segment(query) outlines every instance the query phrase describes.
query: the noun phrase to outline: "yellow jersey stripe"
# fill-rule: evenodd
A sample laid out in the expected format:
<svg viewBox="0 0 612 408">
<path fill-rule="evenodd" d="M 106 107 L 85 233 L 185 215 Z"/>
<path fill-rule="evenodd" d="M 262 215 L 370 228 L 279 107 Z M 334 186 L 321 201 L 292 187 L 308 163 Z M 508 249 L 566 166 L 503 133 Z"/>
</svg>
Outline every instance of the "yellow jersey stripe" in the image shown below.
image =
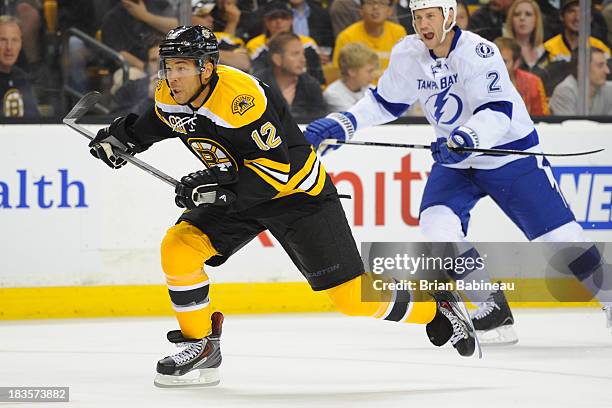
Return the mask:
<svg viewBox="0 0 612 408">
<path fill-rule="evenodd" d="M 256 162 L 252 162 L 251 165 L 257 168 L 278 181 L 282 183 L 286 183 L 289 179 L 289 175 L 287 173 L 283 173 L 272 170 L 265 167 Z"/>
<path fill-rule="evenodd" d="M 318 195 L 324 187 L 326 180 L 326 173 L 324 168 L 317 158 L 312 167 L 305 178 L 298 178 L 296 174 L 289 184 L 291 184 L 291 188 L 280 192 L 274 198 L 274 199 L 283 197 L 297 193 L 305 193 L 312 196 Z M 316 174 L 316 183 L 309 180 L 310 176 Z M 291 183 L 294 179 L 299 181 L 299 185 L 295 186 L 298 183 Z M 314 158 L 317 155 L 313 151 Z M 303 171 L 306 167 L 304 165 Z"/>
<path fill-rule="evenodd" d="M 310 195 L 314 196 L 318 195 L 322 190 L 325 184 L 326 178 L 326 172 L 322 164 L 319 164 L 319 175 L 317 181 L 317 182 L 313 188 L 309 191 L 306 192 Z"/>
<path fill-rule="evenodd" d="M 253 171 L 261 178 L 273 187 L 278 191 L 282 191 L 286 189 L 286 184 L 278 181 L 261 170 L 254 165 L 252 164 L 245 164 L 245 166 Z"/>
<path fill-rule="evenodd" d="M 312 148 L 310 150 L 310 155 L 300 170 L 291 177 L 288 182 L 283 183 L 257 166 L 258 163 L 254 160 L 249 161 L 245 161 L 245 167 L 253 170 L 256 174 L 273 187 L 280 192 L 274 198 L 280 197 L 297 192 L 296 188 L 298 184 L 303 183 L 311 174 L 312 172 L 322 169 L 317 156 Z M 314 187 L 319 187 L 316 183 Z"/>
<path fill-rule="evenodd" d="M 171 127 L 172 127 L 169 123 L 160 113 L 157 105 L 154 106 L 155 112 L 156 114 L 161 121 L 167 125 Z"/>
<path fill-rule="evenodd" d="M 290 164 L 278 162 L 267 158 L 259 158 L 252 160 L 245 160 L 243 164 L 257 163 L 265 167 L 278 171 L 285 173 L 290 173 Z"/>
<path fill-rule="evenodd" d="M 287 189 L 292 190 L 306 177 L 313 171 L 314 164 L 317 160 L 317 157 L 311 147 L 311 153 L 305 163 L 303 167 L 291 178 L 287 184 Z"/>
</svg>

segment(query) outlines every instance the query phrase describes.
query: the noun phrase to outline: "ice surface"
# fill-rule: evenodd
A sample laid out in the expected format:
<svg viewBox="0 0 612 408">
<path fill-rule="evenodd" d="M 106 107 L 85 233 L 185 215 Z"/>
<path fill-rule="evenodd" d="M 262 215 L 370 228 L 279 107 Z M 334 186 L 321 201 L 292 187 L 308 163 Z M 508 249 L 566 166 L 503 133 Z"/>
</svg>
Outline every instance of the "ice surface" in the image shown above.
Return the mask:
<svg viewBox="0 0 612 408">
<path fill-rule="evenodd" d="M 52 407 L 153 407 L 176 408 L 207 407 L 356 407 L 501 407 L 612 407 L 612 336 L 605 326 L 603 312 L 593 309 L 556 309 L 551 310 L 515 310 L 516 327 L 520 340 L 519 345 L 502 348 L 484 348 L 484 359 L 460 358 L 451 347 L 436 348 L 425 338 L 423 326 L 392 323 L 363 318 L 350 318 L 334 314 L 226 316 L 222 339 L 223 363 L 221 367 L 221 384 L 213 388 L 187 389 L 159 389 L 153 386 L 156 360 L 177 350 L 164 339 L 166 331 L 177 328 L 173 318 L 134 318 L 0 322 L 0 386 L 70 386 L 70 403 L 54 403 Z M 47 404 L 22 404 L 18 406 L 51 406 Z"/>
</svg>

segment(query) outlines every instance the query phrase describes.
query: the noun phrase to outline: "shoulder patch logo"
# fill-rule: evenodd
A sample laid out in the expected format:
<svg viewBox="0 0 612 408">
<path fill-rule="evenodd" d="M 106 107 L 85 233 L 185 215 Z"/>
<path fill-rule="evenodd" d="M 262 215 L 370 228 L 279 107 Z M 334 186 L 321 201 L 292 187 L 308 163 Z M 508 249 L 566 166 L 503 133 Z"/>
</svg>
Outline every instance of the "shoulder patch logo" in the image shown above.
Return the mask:
<svg viewBox="0 0 612 408">
<path fill-rule="evenodd" d="M 232 102 L 232 114 L 238 114 L 242 115 L 250 109 L 255 106 L 254 101 L 255 98 L 253 96 L 246 94 L 241 94 L 236 97 Z"/>
<path fill-rule="evenodd" d="M 483 58 L 488 58 L 494 55 L 494 49 L 490 46 L 487 44 L 483 42 L 482 42 L 478 44 L 477 45 L 475 49 L 475 50 L 478 55 Z"/>
</svg>

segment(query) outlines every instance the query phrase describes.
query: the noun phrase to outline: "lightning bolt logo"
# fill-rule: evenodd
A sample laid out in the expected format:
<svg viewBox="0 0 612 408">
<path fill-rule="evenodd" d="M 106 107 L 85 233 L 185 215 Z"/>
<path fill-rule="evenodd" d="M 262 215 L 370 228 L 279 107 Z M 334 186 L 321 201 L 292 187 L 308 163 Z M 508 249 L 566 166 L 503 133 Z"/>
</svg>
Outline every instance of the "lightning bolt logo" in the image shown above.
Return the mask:
<svg viewBox="0 0 612 408">
<path fill-rule="evenodd" d="M 450 86 L 443 91 L 437 94 L 436 97 L 434 105 L 435 109 L 434 113 L 434 117 L 436 121 L 438 124 L 441 118 L 444 113 L 444 107 L 448 99 L 448 93 L 450 89 Z"/>
<path fill-rule="evenodd" d="M 452 87 L 449 87 L 439 93 L 431 95 L 427 100 L 425 104 L 427 106 L 431 106 L 429 103 L 432 98 L 434 98 L 433 108 L 434 108 L 433 114 L 433 118 L 437 124 L 439 124 L 446 112 L 445 109 L 449 98 L 453 98 L 456 103 L 456 113 L 449 115 L 445 116 L 452 116 L 451 118 L 441 123 L 445 125 L 452 124 L 458 119 L 462 112 L 463 108 L 463 104 L 460 98 L 455 94 L 449 92 Z"/>
</svg>

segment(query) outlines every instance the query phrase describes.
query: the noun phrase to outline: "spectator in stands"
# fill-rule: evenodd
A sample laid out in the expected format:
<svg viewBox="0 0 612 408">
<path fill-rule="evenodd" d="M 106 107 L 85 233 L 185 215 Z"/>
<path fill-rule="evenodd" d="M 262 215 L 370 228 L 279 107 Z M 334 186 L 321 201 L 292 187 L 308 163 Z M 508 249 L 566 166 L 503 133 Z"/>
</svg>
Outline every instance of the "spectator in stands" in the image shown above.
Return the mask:
<svg viewBox="0 0 612 408">
<path fill-rule="evenodd" d="M 212 14 L 214 21 L 213 32 L 225 32 L 246 41 L 262 33 L 263 29 L 260 17 L 253 7 L 254 1 L 250 0 L 216 0 L 216 7 L 212 10 Z M 259 2 L 260 6 L 266 2 Z"/>
<path fill-rule="evenodd" d="M 529 72 L 519 69 L 521 62 L 521 47 L 518 42 L 514 39 L 506 37 L 500 37 L 495 40 L 495 43 L 498 47 L 507 69 L 512 82 L 524 101 L 530 115 L 537 116 L 550 115 L 543 83 L 539 77 Z"/>
<path fill-rule="evenodd" d="M 98 12 L 103 11 L 99 9 L 93 1 L 76 2 L 72 0 L 57 0 L 57 22 L 59 31 L 63 33 L 70 28 L 75 28 L 80 30 L 94 38 L 96 37 L 96 31 L 100 28 L 101 20 L 99 23 L 95 17 Z"/>
<path fill-rule="evenodd" d="M 226 32 L 214 32 L 219 42 L 220 56 L 220 63 L 226 65 L 232 66 L 245 71 L 249 71 L 250 67 L 250 61 L 242 40 L 230 33 Z M 125 6 L 127 11 L 135 18 L 140 21 L 146 22 L 150 26 L 155 28 L 161 33 L 166 33 L 179 25 L 177 17 L 169 16 L 157 15 L 148 11 L 145 4 L 141 1 L 140 3 L 136 3 L 128 2 L 131 4 Z M 216 6 L 215 0 L 192 0 L 192 24 L 197 25 L 201 25 L 213 30 L 214 20 L 212 13 Z"/>
<path fill-rule="evenodd" d="M 215 0 L 199 0 L 193 1 L 192 12 L 192 24 L 197 25 L 201 25 L 214 31 L 214 19 L 212 13 L 216 6 Z M 220 50 L 232 50 L 244 47 L 244 41 L 234 35 L 235 30 L 231 30 L 227 32 L 222 31 L 214 33 L 218 40 Z M 174 20 L 175 25 L 169 29 L 172 29 L 178 25 L 178 21 Z"/>
<path fill-rule="evenodd" d="M 592 36 L 604 42 L 609 48 L 612 44 L 608 42 L 608 27 L 607 22 L 599 8 L 595 5 L 602 2 L 600 0 L 592 0 L 591 17 L 591 36 Z M 600 8 L 603 10 L 603 7 Z"/>
<path fill-rule="evenodd" d="M 145 65 L 145 77 L 134 80 L 130 80 L 119 88 L 114 94 L 112 100 L 114 107 L 113 114 L 124 116 L 131 112 L 141 115 L 154 104 L 154 97 L 158 79 L 159 57 L 159 45 L 163 37 L 157 37 L 152 39 L 148 45 L 147 58 Z"/>
<path fill-rule="evenodd" d="M 331 111 L 345 111 L 352 106 L 363 97 L 369 85 L 373 83 L 376 77 L 379 66 L 379 62 L 378 55 L 366 46 L 360 43 L 349 43 L 340 50 L 338 61 L 341 74 L 341 78 L 330 84 L 325 90 L 323 95 L 326 103 Z"/>
<path fill-rule="evenodd" d="M 256 24 L 255 17 L 253 13 L 247 10 L 243 10 L 237 5 L 236 0 L 191 0 L 192 8 L 207 9 L 212 15 L 213 26 L 211 29 L 215 32 L 224 32 L 231 36 L 241 37 L 246 35 L 251 25 Z M 122 0 L 123 5 L 130 15 L 139 21 L 143 22 L 165 34 L 169 29 L 167 29 L 168 23 L 167 18 L 172 18 L 176 21 L 175 14 L 165 16 L 147 8 L 147 4 L 142 0 Z M 176 27 L 179 24 L 175 24 L 170 29 Z"/>
<path fill-rule="evenodd" d="M 348 27 L 338 35 L 335 46 L 333 60 L 333 65 L 338 67 L 339 51 L 347 44 L 353 42 L 359 42 L 364 44 L 377 53 L 379 57 L 381 68 L 386 69 L 388 65 L 392 47 L 403 37 L 406 35 L 406 30 L 399 24 L 388 21 L 387 20 L 392 14 L 392 4 L 391 0 L 363 0 L 360 11 L 362 20 Z"/>
<path fill-rule="evenodd" d="M 413 23 L 411 11 L 409 7 L 409 0 L 393 0 L 394 6 L 394 11 L 397 17 L 397 22 L 402 25 L 408 34 L 415 34 Z"/>
<path fill-rule="evenodd" d="M 542 16 L 539 6 L 534 0 L 516 0 L 509 9 L 504 28 L 504 33 L 506 37 L 515 39 L 521 48 L 521 69 L 532 72 L 541 77 L 545 74 L 543 69 L 548 63 L 548 56 L 544 48 L 543 41 L 543 36 L 544 30 Z"/>
<path fill-rule="evenodd" d="M 22 35 L 22 51 L 25 56 L 26 61 L 28 65 L 33 65 L 43 60 L 44 44 L 44 19 L 42 11 L 42 0 L 17 0 L 15 3 L 15 15 L 21 23 Z"/>
<path fill-rule="evenodd" d="M 76 2 L 72 0 L 58 0 L 58 26 L 59 32 L 65 35 L 70 28 L 78 29 L 93 38 L 95 38 L 98 27 L 96 19 L 91 17 L 97 15 L 97 9 L 92 2 Z M 92 89 L 87 71 L 87 66 L 95 54 L 95 51 L 92 52 L 81 39 L 75 36 L 70 36 L 68 43 L 68 47 L 63 51 L 67 53 L 69 63 L 67 67 L 63 67 L 67 85 L 77 92 L 84 93 Z"/>
<path fill-rule="evenodd" d="M 147 50 L 146 45 L 150 39 L 165 31 L 147 21 L 139 20 L 137 16 L 141 16 L 142 8 L 156 16 L 173 16 L 173 9 L 167 0 L 122 0 L 104 15 L 102 26 L 102 42 L 120 53 L 128 62 L 131 66 L 143 70 L 147 56 Z"/>
<path fill-rule="evenodd" d="M 312 0 L 288 0 L 293 13 L 293 32 L 297 34 L 313 38 L 318 45 L 322 64 L 328 63 L 331 58 L 331 53 L 334 43 L 334 37 L 332 31 L 331 21 L 328 11 Z"/>
<path fill-rule="evenodd" d="M 462 0 L 458 0 L 457 3 L 457 11 L 456 24 L 459 28 L 463 30 L 467 30 L 469 25 L 470 17 L 469 10 L 467 4 Z"/>
<path fill-rule="evenodd" d="M 334 0 L 329 8 L 329 10 L 334 37 L 336 37 L 347 27 L 361 20 L 360 11 L 360 0 Z"/>
<path fill-rule="evenodd" d="M 469 30 L 474 32 L 491 41 L 498 37 L 502 36 L 502 32 L 503 26 L 506 20 L 506 16 L 509 9 L 513 2 L 513 0 L 492 0 L 487 4 L 482 6 L 470 17 Z"/>
<path fill-rule="evenodd" d="M 561 0 L 561 4 L 560 15 L 563 27 L 563 32 L 557 35 L 544 43 L 544 46 L 548 54 L 549 61 L 564 61 L 569 62 L 572 57 L 572 53 L 578 46 L 580 22 L 580 9 L 578 0 Z M 592 36 L 589 39 L 590 46 L 601 49 L 609 58 L 610 54 L 610 50 L 602 41 Z"/>
<path fill-rule="evenodd" d="M 306 61 L 304 48 L 299 36 L 290 32 L 282 32 L 275 35 L 268 44 L 272 67 L 256 74 L 257 77 L 280 92 L 290 107 L 292 114 L 300 118 L 313 118 L 325 114 L 326 108 L 319 83 L 316 79 L 305 72 Z"/>
<path fill-rule="evenodd" d="M 601 49 L 592 47 L 590 49 L 589 86 L 587 112 L 588 115 L 612 115 L 612 81 L 606 81 L 606 77 L 610 72 L 607 62 L 607 57 Z M 550 107 L 554 115 L 577 115 L 579 101 L 577 77 L 577 52 L 571 59 L 572 73 L 556 87 L 550 100 Z"/>
<path fill-rule="evenodd" d="M 603 10 L 602 14 L 605 19 L 607 27 L 607 40 L 608 44 L 612 45 L 612 0 L 604 0 L 603 6 Z"/>
<path fill-rule="evenodd" d="M 264 33 L 250 40 L 246 45 L 247 50 L 251 59 L 251 64 L 253 72 L 259 72 L 271 68 L 272 64 L 269 57 L 268 43 L 272 37 L 279 33 L 286 32 L 292 32 L 293 22 L 293 14 L 290 7 L 286 2 L 277 0 L 267 4 L 262 9 L 262 13 L 265 30 Z M 321 61 L 318 52 L 318 46 L 316 42 L 313 38 L 298 34 L 298 38 L 301 40 L 305 52 L 307 72 L 322 84 L 326 83 L 325 82 L 321 66 Z"/>
<path fill-rule="evenodd" d="M 559 0 L 536 0 L 542 13 L 544 29 L 544 42 L 563 31 L 563 26 L 559 17 L 560 15 L 560 10 L 563 2 Z M 592 21 L 591 26 L 591 36 L 592 36 L 606 42 L 606 33 L 607 31 L 605 19 L 595 6 L 597 4 L 601 2 L 601 0 L 592 0 L 593 6 L 591 10 Z"/>
<path fill-rule="evenodd" d="M 544 42 L 556 35 L 562 31 L 562 26 L 561 22 L 559 18 L 559 2 L 556 0 L 548 1 L 550 0 L 536 0 L 540 9 L 543 21 L 544 33 Z"/>
<path fill-rule="evenodd" d="M 22 34 L 19 22 L 14 16 L 0 16 L 0 117 L 38 117 L 39 113 L 36 100 L 25 74 L 22 70 L 15 66 L 21 50 L 22 44 Z"/>
<path fill-rule="evenodd" d="M 219 42 L 220 58 L 219 62 L 222 64 L 232 66 L 247 72 L 250 70 L 250 60 L 243 40 L 228 32 L 213 32 Z M 212 13 L 216 7 L 215 0 L 198 0 L 193 2 L 192 13 L 192 23 L 206 27 L 213 30 L 214 26 L 214 20 Z"/>
<path fill-rule="evenodd" d="M 158 31 L 159 34 L 166 34 L 170 29 L 174 28 L 178 25 L 178 21 L 174 13 L 160 14 L 154 11 L 150 10 L 144 0 L 122 0 L 122 5 L 126 12 L 137 21 L 141 22 Z"/>
</svg>

